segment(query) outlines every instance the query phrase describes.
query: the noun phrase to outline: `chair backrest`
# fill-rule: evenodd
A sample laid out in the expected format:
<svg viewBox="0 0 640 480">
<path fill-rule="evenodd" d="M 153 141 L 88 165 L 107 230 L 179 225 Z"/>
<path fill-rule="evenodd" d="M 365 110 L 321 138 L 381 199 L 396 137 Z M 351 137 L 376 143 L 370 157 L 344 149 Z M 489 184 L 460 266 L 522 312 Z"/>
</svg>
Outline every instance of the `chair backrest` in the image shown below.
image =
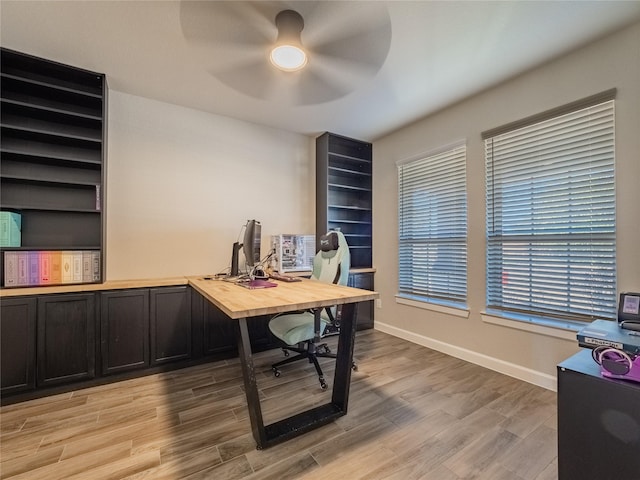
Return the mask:
<svg viewBox="0 0 640 480">
<path fill-rule="evenodd" d="M 348 245 L 345 237 L 343 233 L 338 231 L 330 231 L 321 237 L 320 242 L 320 249 L 314 258 L 311 278 L 328 283 L 332 283 L 342 285 L 347 285 L 350 265 L 350 254 Z"/>
</svg>

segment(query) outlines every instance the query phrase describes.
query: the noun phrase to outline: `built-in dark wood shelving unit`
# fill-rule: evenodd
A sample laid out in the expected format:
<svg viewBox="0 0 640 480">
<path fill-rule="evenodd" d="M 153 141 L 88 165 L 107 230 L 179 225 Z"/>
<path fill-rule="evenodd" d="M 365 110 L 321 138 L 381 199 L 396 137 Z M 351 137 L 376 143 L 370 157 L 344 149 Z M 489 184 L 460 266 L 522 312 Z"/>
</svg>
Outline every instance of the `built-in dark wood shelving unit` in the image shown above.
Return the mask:
<svg viewBox="0 0 640 480">
<path fill-rule="evenodd" d="M 351 268 L 366 268 L 372 266 L 372 147 L 369 143 L 329 133 L 326 133 L 317 138 L 316 147 L 317 183 L 316 187 L 317 197 L 316 230 L 319 235 L 331 229 L 338 229 L 343 232 L 351 250 Z"/>
<path fill-rule="evenodd" d="M 316 139 L 316 233 L 317 237 L 332 229 L 339 229 L 345 236 L 351 252 L 351 269 L 372 269 L 372 147 L 370 143 L 330 133 L 325 133 Z M 374 313 L 373 300 L 358 304 L 357 323 L 359 328 L 372 328 L 374 323 Z M 374 272 L 369 272 L 353 273 L 349 276 L 349 286 L 374 290 Z"/>
<path fill-rule="evenodd" d="M 0 210 L 20 213 L 22 223 L 21 246 L 0 248 L 2 287 L 6 286 L 4 271 L 5 252 L 18 251 L 69 251 L 88 250 L 100 252 L 100 282 L 104 278 L 104 161 L 106 157 L 106 117 L 107 93 L 105 75 L 69 66 L 6 49 L 1 49 L 0 88 L 0 130 L 1 134 L 0 159 Z"/>
</svg>

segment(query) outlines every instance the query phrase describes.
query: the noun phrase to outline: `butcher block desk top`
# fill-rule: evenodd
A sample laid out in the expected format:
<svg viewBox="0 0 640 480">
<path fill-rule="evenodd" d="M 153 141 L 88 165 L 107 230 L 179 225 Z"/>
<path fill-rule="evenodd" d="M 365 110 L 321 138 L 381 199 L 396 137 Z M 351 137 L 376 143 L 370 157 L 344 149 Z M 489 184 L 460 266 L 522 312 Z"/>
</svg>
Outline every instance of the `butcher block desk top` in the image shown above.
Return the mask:
<svg viewBox="0 0 640 480">
<path fill-rule="evenodd" d="M 221 280 L 207 280 L 201 277 L 187 277 L 190 285 L 229 317 L 235 319 L 329 306 L 373 300 L 379 297 L 378 292 L 331 284 L 309 279 L 303 279 L 299 282 L 285 282 L 274 280 L 269 280 L 277 283 L 277 287 L 257 289 L 249 289 Z"/>
</svg>

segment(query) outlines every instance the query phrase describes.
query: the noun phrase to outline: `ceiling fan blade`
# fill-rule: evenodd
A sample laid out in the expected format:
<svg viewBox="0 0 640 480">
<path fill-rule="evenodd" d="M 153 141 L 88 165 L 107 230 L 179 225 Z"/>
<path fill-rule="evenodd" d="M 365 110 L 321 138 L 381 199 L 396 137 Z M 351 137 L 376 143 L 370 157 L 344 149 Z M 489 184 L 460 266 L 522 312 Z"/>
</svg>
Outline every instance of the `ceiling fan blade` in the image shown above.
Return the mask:
<svg viewBox="0 0 640 480">
<path fill-rule="evenodd" d="M 352 89 L 351 87 L 338 80 L 334 76 L 328 75 L 321 69 L 316 68 L 309 70 L 306 74 L 304 82 L 300 82 L 295 92 L 295 102 L 299 105 L 311 105 L 325 103 L 342 97 L 348 94 Z"/>
<path fill-rule="evenodd" d="M 305 69 L 302 81 L 298 83 L 296 98 L 297 104 L 304 105 L 318 104 L 338 99 L 350 93 L 365 82 L 371 77 L 371 69 L 338 58 L 315 55 L 313 61 Z"/>
<path fill-rule="evenodd" d="M 180 2 L 180 22 L 183 34 L 186 40 L 191 43 L 202 43 L 215 48 L 225 48 L 230 45 L 242 46 L 246 47 L 264 45 L 271 41 L 276 30 L 271 17 L 271 10 L 267 7 L 271 2 L 249 2 L 227 1 L 196 1 L 188 0 Z"/>
<path fill-rule="evenodd" d="M 354 65 L 359 65 L 370 70 L 374 73 L 380 69 L 386 59 L 389 51 L 391 38 L 391 29 L 389 24 L 381 24 L 379 26 L 355 33 L 350 36 L 344 36 L 338 39 L 331 40 L 319 45 L 309 47 L 312 52 L 311 55 L 321 55 L 324 57 L 330 57 L 344 61 Z"/>
<path fill-rule="evenodd" d="M 256 61 L 238 63 L 223 69 L 213 69 L 209 71 L 218 79 L 225 84 L 234 89 L 252 97 L 260 99 L 270 98 L 274 95 L 269 91 L 269 86 L 273 81 L 273 75 L 272 68 L 268 64 L 261 59 Z"/>
<path fill-rule="evenodd" d="M 303 14 L 305 21 L 305 30 L 303 30 L 303 42 L 311 48 L 330 42 L 338 41 L 344 38 L 350 38 L 371 30 L 376 30 L 384 26 L 391 30 L 391 21 L 385 2 L 373 1 L 363 1 L 321 2 L 302 2 L 311 4 L 314 8 L 307 8 L 307 13 Z"/>
</svg>

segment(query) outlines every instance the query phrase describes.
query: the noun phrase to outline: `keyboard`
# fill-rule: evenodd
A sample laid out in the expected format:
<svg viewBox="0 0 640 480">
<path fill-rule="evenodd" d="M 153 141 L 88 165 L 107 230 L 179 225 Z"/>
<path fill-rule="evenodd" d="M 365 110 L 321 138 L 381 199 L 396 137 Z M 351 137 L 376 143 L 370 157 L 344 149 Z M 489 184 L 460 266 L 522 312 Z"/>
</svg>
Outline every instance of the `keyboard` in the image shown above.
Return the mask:
<svg viewBox="0 0 640 480">
<path fill-rule="evenodd" d="M 269 274 L 269 278 L 286 282 L 297 282 L 302 280 L 300 278 L 295 276 L 285 275 L 274 272 L 274 273 Z"/>
</svg>

